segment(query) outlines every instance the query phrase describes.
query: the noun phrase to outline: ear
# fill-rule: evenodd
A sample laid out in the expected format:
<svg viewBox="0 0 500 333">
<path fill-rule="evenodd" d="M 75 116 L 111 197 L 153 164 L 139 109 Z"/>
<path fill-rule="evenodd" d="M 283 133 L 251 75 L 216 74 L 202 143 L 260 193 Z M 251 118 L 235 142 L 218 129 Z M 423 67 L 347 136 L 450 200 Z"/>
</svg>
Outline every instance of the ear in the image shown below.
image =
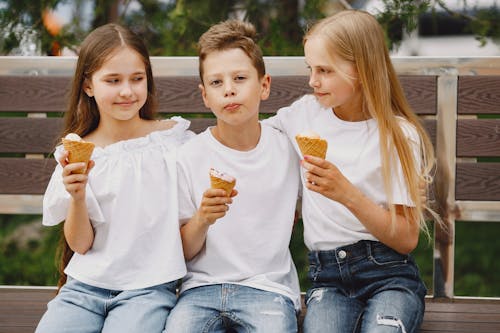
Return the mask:
<svg viewBox="0 0 500 333">
<path fill-rule="evenodd" d="M 267 100 L 270 94 L 271 82 L 271 77 L 269 74 L 265 74 L 263 78 L 261 80 L 261 100 Z"/>
<path fill-rule="evenodd" d="M 206 108 L 210 108 L 206 93 L 206 91 L 203 84 L 199 84 L 199 86 L 198 86 L 200 90 L 203 101 Z"/>
<path fill-rule="evenodd" d="M 83 89 L 88 96 L 88 97 L 92 97 L 94 96 L 92 84 L 89 79 L 85 79 L 83 85 Z"/>
</svg>

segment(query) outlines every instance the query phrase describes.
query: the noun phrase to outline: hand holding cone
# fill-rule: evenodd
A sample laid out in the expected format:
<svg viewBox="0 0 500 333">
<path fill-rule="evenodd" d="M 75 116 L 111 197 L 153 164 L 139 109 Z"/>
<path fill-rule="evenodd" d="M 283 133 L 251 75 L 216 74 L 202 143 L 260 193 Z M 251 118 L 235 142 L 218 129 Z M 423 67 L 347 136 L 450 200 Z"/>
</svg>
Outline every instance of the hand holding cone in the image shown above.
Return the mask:
<svg viewBox="0 0 500 333">
<path fill-rule="evenodd" d="M 65 138 L 61 140 L 66 151 L 68 151 L 68 159 L 69 163 L 73 163 L 84 162 L 86 165 L 84 168 L 74 171 L 74 173 L 85 173 L 86 171 L 87 165 L 90 159 L 95 146 L 93 143 L 84 141 L 80 139 L 81 141 Z"/>
<path fill-rule="evenodd" d="M 211 188 L 218 189 L 222 189 L 226 191 L 226 196 L 230 196 L 234 187 L 236 183 L 236 179 L 233 177 L 217 170 L 213 168 L 211 168 L 209 173 L 210 177 L 211 184 Z"/>
</svg>

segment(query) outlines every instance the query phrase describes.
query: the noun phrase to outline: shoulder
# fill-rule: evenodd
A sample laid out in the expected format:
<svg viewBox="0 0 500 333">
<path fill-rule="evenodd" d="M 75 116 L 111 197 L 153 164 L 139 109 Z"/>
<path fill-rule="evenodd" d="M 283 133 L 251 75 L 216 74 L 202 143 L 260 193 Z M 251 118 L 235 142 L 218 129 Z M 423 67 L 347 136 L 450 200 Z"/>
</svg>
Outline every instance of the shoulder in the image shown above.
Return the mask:
<svg viewBox="0 0 500 333">
<path fill-rule="evenodd" d="M 414 124 L 413 124 L 403 117 L 397 116 L 396 118 L 401 129 L 405 137 L 410 140 L 414 142 L 420 142 L 420 138 L 417 129 Z"/>
</svg>

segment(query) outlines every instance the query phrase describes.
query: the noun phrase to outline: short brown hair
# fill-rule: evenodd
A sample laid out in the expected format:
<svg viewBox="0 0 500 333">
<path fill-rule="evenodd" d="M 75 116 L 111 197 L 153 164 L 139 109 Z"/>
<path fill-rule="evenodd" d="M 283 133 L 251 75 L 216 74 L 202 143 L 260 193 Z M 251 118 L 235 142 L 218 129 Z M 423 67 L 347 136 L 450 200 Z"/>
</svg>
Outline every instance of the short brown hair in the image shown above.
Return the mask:
<svg viewBox="0 0 500 333">
<path fill-rule="evenodd" d="M 256 30 L 254 26 L 250 23 L 234 19 L 230 19 L 219 23 L 209 28 L 199 39 L 198 43 L 199 65 L 199 74 L 203 83 L 203 64 L 208 54 L 212 52 L 238 48 L 244 51 L 251 60 L 258 73 L 260 79 L 266 74 L 265 66 L 261 49 L 257 43 Z"/>
</svg>

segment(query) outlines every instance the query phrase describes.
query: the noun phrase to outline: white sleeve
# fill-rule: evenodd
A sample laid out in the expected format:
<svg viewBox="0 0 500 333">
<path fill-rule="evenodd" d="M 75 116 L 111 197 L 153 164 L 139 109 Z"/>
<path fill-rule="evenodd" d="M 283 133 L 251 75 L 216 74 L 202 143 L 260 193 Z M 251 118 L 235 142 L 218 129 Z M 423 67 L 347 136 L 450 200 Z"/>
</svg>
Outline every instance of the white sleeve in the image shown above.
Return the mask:
<svg viewBox="0 0 500 333">
<path fill-rule="evenodd" d="M 177 178 L 178 192 L 179 214 L 179 225 L 181 226 L 185 224 L 196 212 L 196 208 L 193 196 L 190 190 L 192 188 L 190 179 L 183 164 L 178 161 L 177 164 Z"/>
<path fill-rule="evenodd" d="M 43 211 L 42 224 L 48 226 L 53 226 L 58 224 L 65 220 L 67 215 L 68 210 L 71 197 L 69 193 L 65 189 L 62 178 L 62 166 L 58 163 L 51 177 L 43 198 Z M 89 184 L 86 185 L 86 201 L 89 217 L 92 222 L 99 223 L 104 223 L 105 219 L 103 215 L 97 200 Z M 57 161 L 63 152 L 62 146 L 58 146 L 54 154 Z"/>
</svg>

